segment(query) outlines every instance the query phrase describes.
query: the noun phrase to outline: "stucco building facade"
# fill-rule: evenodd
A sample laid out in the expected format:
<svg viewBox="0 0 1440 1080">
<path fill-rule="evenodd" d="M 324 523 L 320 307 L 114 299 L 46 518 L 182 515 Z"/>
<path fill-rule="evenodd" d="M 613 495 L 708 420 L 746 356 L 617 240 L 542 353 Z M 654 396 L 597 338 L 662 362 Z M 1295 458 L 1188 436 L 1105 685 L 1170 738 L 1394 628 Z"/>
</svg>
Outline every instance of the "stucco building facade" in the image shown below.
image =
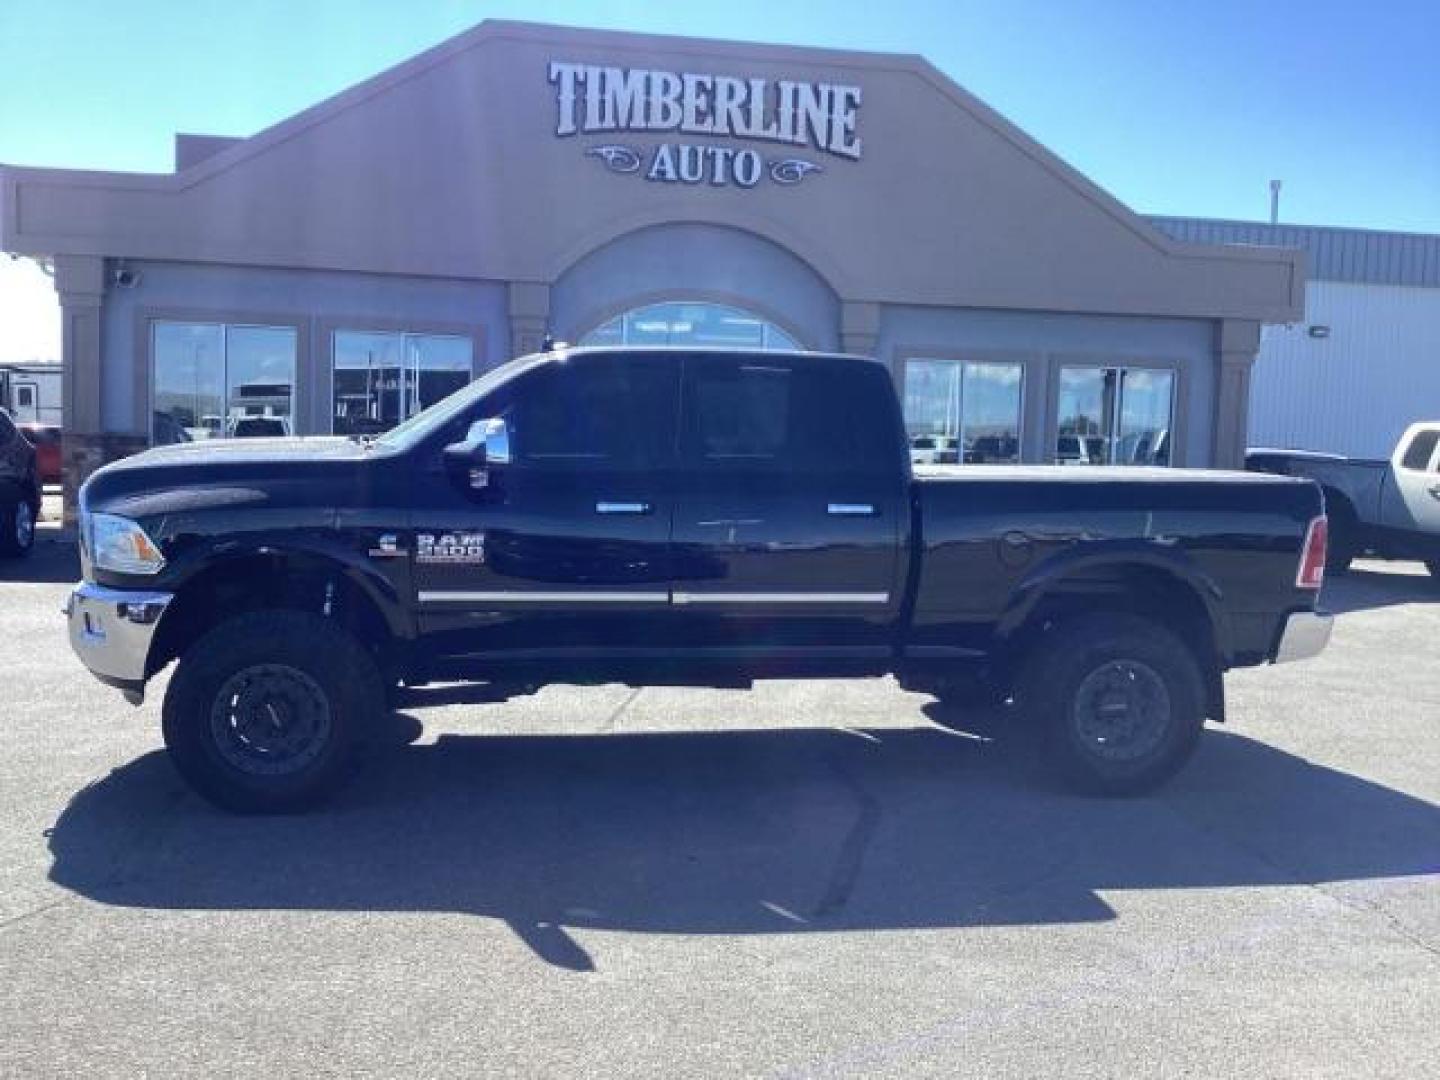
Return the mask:
<svg viewBox="0 0 1440 1080">
<path fill-rule="evenodd" d="M 964 461 L 1109 460 L 1224 467 L 1241 461 L 1250 374 L 1262 327 L 1302 318 L 1304 255 L 1276 247 L 1184 244 L 1159 232 L 920 58 L 776 47 L 489 22 L 247 139 L 177 135 L 174 173 L 139 175 L 0 166 L 0 249 L 52 258 L 63 312 L 67 462 L 74 477 L 153 442 L 253 434 L 363 432 L 381 429 L 504 359 L 539 348 L 545 336 L 572 342 L 692 342 L 847 351 L 883 359 L 901 389 L 917 458 Z"/>
</svg>

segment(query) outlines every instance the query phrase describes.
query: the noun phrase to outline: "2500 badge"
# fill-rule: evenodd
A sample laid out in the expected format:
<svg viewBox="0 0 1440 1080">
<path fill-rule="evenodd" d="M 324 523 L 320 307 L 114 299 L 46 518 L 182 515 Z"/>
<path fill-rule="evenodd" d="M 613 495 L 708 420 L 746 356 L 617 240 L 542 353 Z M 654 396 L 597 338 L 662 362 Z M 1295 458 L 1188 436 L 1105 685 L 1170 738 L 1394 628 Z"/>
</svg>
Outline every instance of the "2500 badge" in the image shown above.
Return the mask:
<svg viewBox="0 0 1440 1080">
<path fill-rule="evenodd" d="M 483 532 L 438 534 L 419 533 L 416 538 L 416 562 L 429 564 L 480 564 L 485 562 L 485 538 Z"/>
</svg>

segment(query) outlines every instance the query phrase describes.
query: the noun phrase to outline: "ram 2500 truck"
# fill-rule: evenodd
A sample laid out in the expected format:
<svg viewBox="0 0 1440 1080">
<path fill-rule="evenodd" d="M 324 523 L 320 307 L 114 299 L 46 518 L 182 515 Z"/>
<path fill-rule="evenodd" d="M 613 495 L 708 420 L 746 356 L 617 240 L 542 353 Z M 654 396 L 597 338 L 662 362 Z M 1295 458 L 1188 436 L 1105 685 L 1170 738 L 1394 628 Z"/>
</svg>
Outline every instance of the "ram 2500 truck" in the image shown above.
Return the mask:
<svg viewBox="0 0 1440 1080">
<path fill-rule="evenodd" d="M 1386 559 L 1412 559 L 1424 562 L 1433 578 L 1440 579 L 1440 420 L 1412 424 L 1401 436 L 1388 460 L 1355 459 L 1332 454 L 1298 450 L 1252 449 L 1247 455 L 1247 469 L 1310 479 L 1320 485 L 1325 499 L 1329 528 L 1327 570 L 1333 574 L 1346 572 L 1355 557 L 1365 555 Z"/>
<path fill-rule="evenodd" d="M 743 686 L 755 679 L 896 676 L 903 686 L 946 697 L 992 696 L 1041 727 L 1056 763 L 1082 788 L 1105 793 L 1142 792 L 1167 778 L 1191 756 L 1206 718 L 1224 719 L 1223 671 L 1312 655 L 1325 646 L 1332 622 L 1315 608 L 1324 566 L 1326 528 L 1319 488 L 1307 481 L 1260 475 L 1135 468 L 953 466 L 912 472 L 900 409 L 887 369 L 868 359 L 802 354 L 580 348 L 512 361 L 381 437 L 236 440 L 160 447 L 99 470 L 80 492 L 83 579 L 67 602 L 71 644 L 94 673 L 138 703 L 148 680 L 177 660 L 162 706 L 163 737 L 179 771 L 205 797 L 235 811 L 282 811 L 313 802 L 341 781 L 348 752 L 397 687 L 441 680 Z"/>
</svg>

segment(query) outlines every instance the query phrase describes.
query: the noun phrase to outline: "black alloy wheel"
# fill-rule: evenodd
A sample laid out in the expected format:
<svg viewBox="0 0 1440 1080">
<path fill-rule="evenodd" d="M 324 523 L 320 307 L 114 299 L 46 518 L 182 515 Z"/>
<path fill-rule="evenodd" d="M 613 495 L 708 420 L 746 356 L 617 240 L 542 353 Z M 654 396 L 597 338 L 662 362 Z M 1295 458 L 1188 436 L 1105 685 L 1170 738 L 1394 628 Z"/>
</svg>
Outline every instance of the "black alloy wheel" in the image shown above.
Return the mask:
<svg viewBox="0 0 1440 1080">
<path fill-rule="evenodd" d="M 333 792 L 346 778 L 353 748 L 359 738 L 374 729 L 384 710 L 385 692 L 374 657 L 353 636 L 321 616 L 307 612 L 280 610 L 240 614 L 211 629 L 183 654 L 168 688 L 161 715 L 165 743 L 179 772 L 199 794 L 222 808 L 243 813 L 279 813 L 307 808 Z"/>
<path fill-rule="evenodd" d="M 1042 731 L 1047 754 L 1073 787 L 1094 794 L 1131 795 L 1151 790 L 1175 774 L 1194 754 L 1205 718 L 1205 679 L 1194 649 L 1160 622 L 1132 614 L 1103 613 L 1074 617 L 1041 636 L 1035 644 L 1020 685 L 1018 699 L 1025 716 Z"/>
</svg>

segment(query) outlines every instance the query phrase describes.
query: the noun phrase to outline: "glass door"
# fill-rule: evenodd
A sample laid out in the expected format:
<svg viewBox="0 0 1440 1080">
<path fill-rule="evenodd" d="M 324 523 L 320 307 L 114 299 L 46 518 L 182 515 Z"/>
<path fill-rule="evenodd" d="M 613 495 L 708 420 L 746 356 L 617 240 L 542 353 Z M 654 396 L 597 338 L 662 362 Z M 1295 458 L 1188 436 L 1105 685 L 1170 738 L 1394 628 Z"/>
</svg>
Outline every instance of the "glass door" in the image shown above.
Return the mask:
<svg viewBox="0 0 1440 1080">
<path fill-rule="evenodd" d="M 1068 465 L 1120 464 L 1125 465 L 1170 465 L 1175 373 L 1164 369 L 1108 367 L 1063 367 L 1060 372 L 1055 462 Z"/>
<path fill-rule="evenodd" d="M 338 330 L 333 337 L 333 432 L 345 435 L 372 435 L 384 432 L 466 385 L 471 380 L 472 342 L 461 336 L 379 331 Z"/>
</svg>

